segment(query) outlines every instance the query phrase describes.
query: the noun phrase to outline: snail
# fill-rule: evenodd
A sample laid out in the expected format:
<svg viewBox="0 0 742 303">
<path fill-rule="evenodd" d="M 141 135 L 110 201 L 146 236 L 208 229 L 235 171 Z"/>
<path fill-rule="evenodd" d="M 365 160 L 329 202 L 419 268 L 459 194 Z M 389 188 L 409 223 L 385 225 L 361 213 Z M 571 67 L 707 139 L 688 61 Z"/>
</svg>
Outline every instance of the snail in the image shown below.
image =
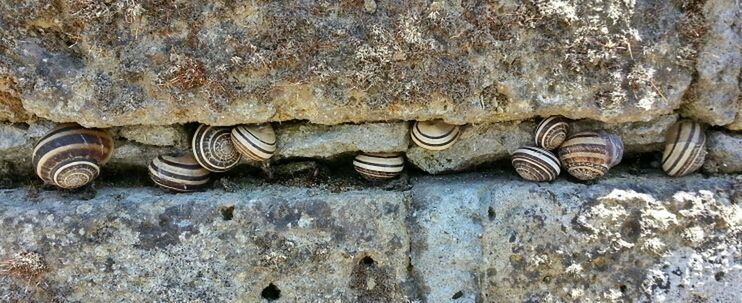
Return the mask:
<svg viewBox="0 0 742 303">
<path fill-rule="evenodd" d="M 456 125 L 452 125 L 441 121 L 416 121 L 413 126 L 411 132 L 411 138 L 420 147 L 430 150 L 443 150 L 448 148 L 454 144 L 460 133 L 460 127 Z"/>
<path fill-rule="evenodd" d="M 100 167 L 107 163 L 112 155 L 114 142 L 112 138 L 105 130 L 97 129 L 88 129 L 76 124 L 62 124 L 53 129 L 39 140 L 32 153 L 32 161 L 35 172 L 45 183 L 66 189 L 75 189 L 91 183 L 100 173 Z"/>
<path fill-rule="evenodd" d="M 148 168 L 150 177 L 154 183 L 164 189 L 179 192 L 189 192 L 198 190 L 204 187 L 210 180 L 210 172 L 201 166 L 191 154 L 166 154 L 157 157 L 151 161 Z"/>
<path fill-rule="evenodd" d="M 512 154 L 512 164 L 520 176 L 526 180 L 539 182 L 546 181 L 553 181 L 560 173 L 560 161 L 552 152 L 536 147 L 521 147 Z"/>
<path fill-rule="evenodd" d="M 250 159 L 258 161 L 265 161 L 271 158 L 275 152 L 276 148 L 276 135 L 270 123 L 265 125 L 257 126 L 249 126 L 245 125 L 234 127 L 231 132 L 231 139 L 237 151 L 242 155 Z"/>
<path fill-rule="evenodd" d="M 567 136 L 569 131 L 569 125 L 566 119 L 560 116 L 552 116 L 541 121 L 536 128 L 535 137 L 535 142 L 537 146 L 547 150 L 553 150 L 559 147 L 563 143 Z"/>
<path fill-rule="evenodd" d="M 669 129 L 665 137 L 665 147 L 662 159 L 662 169 L 670 176 L 677 177 L 687 175 L 697 170 L 702 166 L 707 152 L 705 147 L 706 139 L 704 132 L 700 123 L 688 120 L 683 120 L 678 122 Z"/>
<path fill-rule="evenodd" d="M 598 178 L 602 176 L 612 167 L 618 164 L 622 160 L 624 147 L 621 138 L 616 135 L 601 131 L 597 132 L 589 131 L 571 135 L 567 139 L 561 146 L 558 152 L 561 163 L 570 174 L 580 180 L 590 180 Z"/>
<path fill-rule="evenodd" d="M 404 167 L 404 157 L 399 153 L 363 153 L 356 156 L 353 162 L 356 171 L 362 175 L 365 178 L 373 181 L 394 178 L 400 174 Z"/>
<path fill-rule="evenodd" d="M 192 148 L 194 156 L 198 163 L 206 169 L 213 172 L 224 172 L 234 167 L 239 163 L 241 156 L 233 144 L 231 138 L 231 131 L 229 127 L 220 127 L 201 125 L 197 128 L 192 140 Z"/>
</svg>

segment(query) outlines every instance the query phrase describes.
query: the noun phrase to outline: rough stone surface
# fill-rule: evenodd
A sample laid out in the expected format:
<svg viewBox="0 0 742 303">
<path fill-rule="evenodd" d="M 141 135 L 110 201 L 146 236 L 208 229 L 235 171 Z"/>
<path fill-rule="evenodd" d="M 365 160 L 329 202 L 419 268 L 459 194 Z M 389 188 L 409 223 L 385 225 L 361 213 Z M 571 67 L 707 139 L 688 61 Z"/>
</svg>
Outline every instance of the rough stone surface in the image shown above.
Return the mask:
<svg viewBox="0 0 742 303">
<path fill-rule="evenodd" d="M 189 145 L 189 135 L 183 126 L 179 125 L 173 125 L 171 126 L 132 126 L 119 128 L 113 131 L 115 133 L 120 137 L 131 141 L 147 145 L 162 146 L 175 146 L 184 147 Z"/>
<path fill-rule="evenodd" d="M 709 131 L 707 134 L 707 149 L 708 153 L 703 167 L 706 172 L 713 173 L 742 173 L 742 134 L 738 134 L 719 131 Z"/>
<path fill-rule="evenodd" d="M 326 158 L 349 152 L 363 151 L 368 152 L 405 152 L 409 145 L 409 124 L 405 122 L 397 123 L 372 123 L 326 126 L 306 123 L 282 124 L 276 128 L 277 136 L 277 150 L 276 159 L 301 157 L 312 158 Z"/>
<path fill-rule="evenodd" d="M 191 301 L 210 302 L 265 302 L 260 293 L 272 283 L 280 292 L 279 302 L 404 302 L 411 287 L 407 272 L 409 240 L 405 225 L 409 197 L 407 193 L 372 190 L 333 193 L 316 189 L 269 186 L 254 190 L 242 190 L 232 193 L 214 192 L 185 195 L 164 194 L 155 188 L 111 189 L 100 190 L 95 198 L 85 200 L 74 197 L 65 197 L 59 192 L 30 192 L 26 189 L 2 190 L 0 204 L 0 264 L 5 270 L 17 252 L 33 251 L 42 255 L 47 271 L 30 281 L 22 276 L 0 274 L 0 301 L 64 301 L 107 302 L 122 301 L 141 302 L 154 300 L 177 302 Z"/>
<path fill-rule="evenodd" d="M 227 192 L 217 189 L 195 194 L 166 194 L 152 187 L 102 188 L 93 194 L 51 191 L 30 187 L 0 190 L 0 268 L 0 300 L 109 302 L 116 301 L 227 301 L 264 302 L 261 292 L 272 283 L 281 293 L 276 302 L 676 302 L 703 301 L 733 303 L 742 293 L 738 286 L 742 281 L 742 180 L 739 176 L 667 178 L 658 172 L 635 175 L 615 171 L 607 178 L 589 185 L 560 180 L 552 183 L 528 183 L 511 176 L 480 174 L 412 178 L 410 190 L 385 191 L 365 187 L 333 192 L 321 185 L 310 188 L 268 185 L 250 189 L 249 182 Z M 39 257 L 42 266 L 30 267 L 28 253 Z"/>
<path fill-rule="evenodd" d="M 734 122 L 739 113 L 738 100 L 740 93 L 739 80 L 742 75 L 742 8 L 737 0 L 718 0 L 716 1 L 708 1 L 703 7 L 703 14 L 706 20 L 703 37 L 705 41 L 698 51 L 698 59 L 696 63 L 697 76 L 686 94 L 686 105 L 683 110 L 686 115 L 713 125 L 726 125 Z"/>
<path fill-rule="evenodd" d="M 590 185 L 560 181 L 544 184 L 529 183 L 511 179 L 451 176 L 413 180 L 413 216 L 410 223 L 413 272 L 420 290 L 427 302 L 446 302 L 458 296 L 463 302 L 688 302 L 692 301 L 735 302 L 742 294 L 737 286 L 742 278 L 741 197 L 742 180 L 730 178 L 692 178 L 669 179 L 655 174 L 647 177 L 619 176 Z"/>
<path fill-rule="evenodd" d="M 693 95 L 700 101 L 686 108 L 686 114 L 714 124 L 731 122 L 733 107 L 708 109 L 700 105 L 710 102 L 730 103 L 735 64 L 740 42 L 733 0 L 683 1 L 618 0 L 457 2 L 313 1 L 235 3 L 231 1 L 57 1 L 53 6 L 43 0 L 0 3 L 3 14 L 0 24 L 0 79 L 5 79 L 0 118 L 13 119 L 12 115 L 34 115 L 57 122 L 74 121 L 87 126 L 162 125 L 191 122 L 225 125 L 271 121 L 304 120 L 320 124 L 379 121 L 444 119 L 455 124 L 494 122 L 560 114 L 573 118 L 588 118 L 612 123 L 647 121 L 678 110 L 696 73 Z"/>
</svg>

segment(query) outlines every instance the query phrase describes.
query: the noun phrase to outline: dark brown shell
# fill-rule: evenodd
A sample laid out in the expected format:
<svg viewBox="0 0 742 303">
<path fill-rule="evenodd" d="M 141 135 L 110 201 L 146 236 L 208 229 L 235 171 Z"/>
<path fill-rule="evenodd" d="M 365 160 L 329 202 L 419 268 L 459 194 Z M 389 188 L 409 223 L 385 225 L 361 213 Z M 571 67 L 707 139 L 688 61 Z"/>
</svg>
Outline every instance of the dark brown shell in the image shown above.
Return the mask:
<svg viewBox="0 0 742 303">
<path fill-rule="evenodd" d="M 52 130 L 40 139 L 33 150 L 32 161 L 35 172 L 45 183 L 68 189 L 78 188 L 90 183 L 98 176 L 101 166 L 107 163 L 112 156 L 114 143 L 112 138 L 105 130 L 97 129 L 88 129 L 76 124 L 62 124 Z"/>
<path fill-rule="evenodd" d="M 154 183 L 166 190 L 180 192 L 190 192 L 199 190 L 208 184 L 210 177 L 210 172 L 201 166 L 191 154 L 180 155 L 176 154 L 169 154 L 167 155 L 161 155 L 152 160 L 148 168 L 150 177 Z"/>
<path fill-rule="evenodd" d="M 547 150 L 536 147 L 522 147 L 513 152 L 511 162 L 517 173 L 523 178 L 530 181 L 534 181 L 538 182 L 555 180 L 561 171 L 559 159 L 554 154 Z"/>
<path fill-rule="evenodd" d="M 547 150 L 553 150 L 559 147 L 564 142 L 568 135 L 569 129 L 568 120 L 560 116 L 552 116 L 541 121 L 537 127 L 535 133 L 535 142 L 537 146 Z"/>
<path fill-rule="evenodd" d="M 618 164 L 622 160 L 624 148 L 621 138 L 619 136 L 601 131 L 597 132 L 591 131 L 571 135 L 567 139 L 561 146 L 558 152 L 563 166 L 568 173 L 581 180 L 592 180 L 601 177 L 612 167 Z"/>
</svg>

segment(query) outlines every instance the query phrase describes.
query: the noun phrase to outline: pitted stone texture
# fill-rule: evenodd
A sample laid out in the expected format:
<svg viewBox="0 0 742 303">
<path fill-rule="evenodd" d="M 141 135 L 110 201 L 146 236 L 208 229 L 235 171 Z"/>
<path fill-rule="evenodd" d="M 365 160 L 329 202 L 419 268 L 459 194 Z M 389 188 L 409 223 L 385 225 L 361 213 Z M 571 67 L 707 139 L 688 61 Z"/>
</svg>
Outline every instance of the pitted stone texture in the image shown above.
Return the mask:
<svg viewBox="0 0 742 303">
<path fill-rule="evenodd" d="M 712 178 L 690 177 L 673 179 L 654 174 L 648 176 L 608 178 L 590 186 L 561 180 L 553 183 L 531 183 L 509 178 L 465 175 L 413 179 L 413 216 L 409 227 L 412 232 L 412 262 L 414 274 L 426 302 L 447 302 L 456 296 L 468 302 L 559 302 L 623 302 L 627 301 L 682 302 L 703 298 L 732 302 L 742 294 L 742 290 L 730 286 L 742 283 L 742 246 L 740 230 L 742 220 L 741 199 L 735 192 L 742 184 L 733 178 Z"/>
<path fill-rule="evenodd" d="M 703 30 L 708 32 L 704 36 L 698 38 L 704 41 L 698 52 L 698 59 L 696 63 L 697 77 L 689 88 L 683 110 L 685 115 L 712 125 L 724 125 L 731 124 L 730 128 L 735 129 L 739 128 L 738 122 L 732 125 L 739 113 L 738 99 L 740 94 L 739 79 L 742 74 L 742 33 L 740 29 L 742 25 L 742 10 L 738 1 L 734 0 L 710 0 L 702 7 L 704 16 L 706 20 Z"/>
<path fill-rule="evenodd" d="M 1 62 L 8 66 L 23 108 L 29 113 L 58 122 L 78 122 L 85 126 L 162 125 L 197 122 L 213 125 L 231 125 L 272 121 L 305 120 L 318 124 L 442 119 L 455 124 L 500 122 L 559 114 L 572 118 L 587 118 L 614 123 L 650 120 L 676 111 L 697 67 L 694 56 L 698 37 L 687 33 L 704 33 L 688 26 L 686 16 L 696 13 L 685 1 L 620 0 L 464 2 L 339 2 L 311 1 L 235 3 L 231 1 L 118 1 L 114 2 L 64 1 L 49 6 L 47 1 L 32 0 L 23 2 L 3 2 Z"/>
<path fill-rule="evenodd" d="M 713 173 L 742 173 L 742 134 L 736 133 L 731 133 L 719 131 L 709 131 L 707 134 L 707 149 L 708 153 L 703 167 L 706 172 Z"/>
<path fill-rule="evenodd" d="M 42 255 L 48 268 L 41 278 L 30 282 L 22 277 L 3 276 L 0 285 L 0 297 L 10 300 L 47 302 L 56 300 L 96 302 L 143 301 L 264 302 L 260 292 L 272 283 L 281 291 L 277 302 L 405 302 L 410 282 L 407 272 L 409 241 L 405 223 L 409 196 L 405 193 L 376 190 L 334 193 L 314 189 L 268 186 L 253 190 L 240 190 L 234 193 L 216 192 L 189 194 L 165 194 L 153 188 L 101 189 L 95 197 L 84 200 L 57 192 L 30 192 L 26 189 L 1 190 L 0 206 L 0 261 L 10 260 L 17 252 L 34 251 Z"/>
<path fill-rule="evenodd" d="M 409 123 L 405 122 L 395 123 L 373 123 L 326 126 L 313 124 L 284 124 L 277 126 L 277 150 L 276 159 L 301 157 L 312 158 L 326 158 L 345 153 L 362 151 L 367 152 L 405 152 L 409 145 Z"/>
<path fill-rule="evenodd" d="M 189 135 L 182 125 L 173 125 L 169 126 L 133 126 L 123 127 L 113 130 L 119 137 L 135 142 L 147 145 L 162 146 L 175 146 L 184 147 L 189 145 L 188 139 Z"/>
</svg>

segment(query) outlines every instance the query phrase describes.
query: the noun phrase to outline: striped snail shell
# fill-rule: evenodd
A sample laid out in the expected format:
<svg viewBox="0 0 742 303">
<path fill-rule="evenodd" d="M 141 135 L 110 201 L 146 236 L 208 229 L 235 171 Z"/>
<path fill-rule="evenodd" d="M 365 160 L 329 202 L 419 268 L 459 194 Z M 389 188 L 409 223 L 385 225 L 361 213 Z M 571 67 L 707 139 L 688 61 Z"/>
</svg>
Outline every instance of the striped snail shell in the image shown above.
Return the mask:
<svg viewBox="0 0 742 303">
<path fill-rule="evenodd" d="M 553 153 L 547 150 L 536 147 L 521 147 L 512 154 L 512 164 L 520 176 L 526 180 L 539 182 L 546 181 L 554 181 L 560 173 L 560 161 Z"/>
<path fill-rule="evenodd" d="M 558 152 L 560 160 L 568 173 L 580 180 L 590 180 L 598 178 L 602 176 L 612 167 L 618 164 L 621 160 L 623 156 L 623 144 L 620 138 L 616 135 L 600 131 L 598 132 L 588 131 L 571 135 L 567 139 L 561 146 Z"/>
<path fill-rule="evenodd" d="M 186 154 L 182 155 L 176 154 L 171 154 L 167 155 L 160 155 L 151 161 L 148 168 L 150 177 L 153 182 L 164 189 L 179 192 L 189 192 L 198 190 L 204 187 L 209 181 L 210 172 L 201 166 L 191 154 Z"/>
<path fill-rule="evenodd" d="M 353 162 L 356 171 L 362 175 L 365 178 L 372 181 L 389 179 L 398 176 L 402 171 L 404 167 L 404 159 L 401 153 L 363 153 L 356 156 Z"/>
<path fill-rule="evenodd" d="M 266 124 L 264 125 L 256 126 L 242 125 L 233 128 L 231 132 L 231 139 L 235 147 L 239 153 L 247 158 L 257 161 L 266 161 L 272 157 L 276 150 L 276 136 L 271 124 Z"/>
<path fill-rule="evenodd" d="M 193 136 L 192 143 L 192 148 L 194 156 L 198 163 L 209 171 L 216 172 L 224 172 L 236 166 L 239 162 L 241 157 L 239 153 L 232 142 L 231 135 L 231 129 L 228 127 L 218 127 L 214 126 L 200 125 Z"/>
<path fill-rule="evenodd" d="M 114 142 L 112 138 L 105 130 L 97 129 L 88 129 L 76 124 L 62 124 L 53 129 L 39 140 L 33 150 L 32 161 L 35 172 L 45 183 L 52 184 L 61 188 L 70 189 L 79 188 L 92 182 L 99 174 L 101 166 L 108 162 L 112 155 Z"/>
<path fill-rule="evenodd" d="M 443 150 L 453 145 L 457 139 L 460 133 L 460 126 L 448 124 L 442 121 L 416 121 L 413 126 L 411 132 L 411 138 L 420 147 L 430 150 Z"/>
<path fill-rule="evenodd" d="M 542 120 L 538 125 L 535 134 L 535 142 L 537 146 L 547 150 L 553 150 L 559 147 L 564 141 L 568 135 L 569 129 L 569 125 L 566 119 L 560 116 L 553 116 Z"/>
<path fill-rule="evenodd" d="M 678 177 L 687 175 L 699 169 L 703 164 L 707 152 L 705 147 L 706 137 L 700 123 L 688 120 L 684 120 L 678 122 L 670 128 L 666 134 L 665 143 L 665 147 L 662 159 L 662 169 L 670 176 Z"/>
</svg>

